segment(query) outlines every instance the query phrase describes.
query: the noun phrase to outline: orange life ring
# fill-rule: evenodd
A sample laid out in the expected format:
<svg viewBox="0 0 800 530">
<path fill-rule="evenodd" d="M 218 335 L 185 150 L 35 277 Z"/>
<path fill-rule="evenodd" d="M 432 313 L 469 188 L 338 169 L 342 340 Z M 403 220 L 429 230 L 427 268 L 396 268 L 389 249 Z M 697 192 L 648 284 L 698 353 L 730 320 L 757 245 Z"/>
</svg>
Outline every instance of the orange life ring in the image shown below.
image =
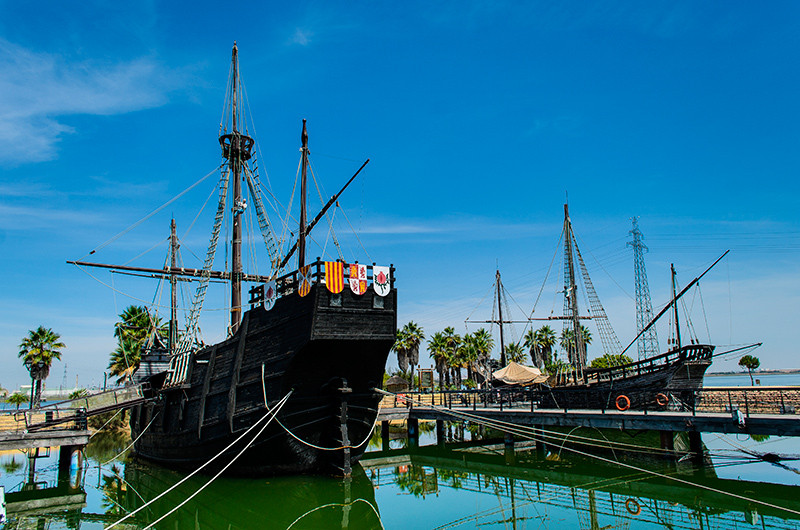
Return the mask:
<svg viewBox="0 0 800 530">
<path fill-rule="evenodd" d="M 397 401 L 402 404 L 405 404 L 406 402 L 406 398 L 405 394 L 397 394 Z"/>
<path fill-rule="evenodd" d="M 631 404 L 630 399 L 625 395 L 620 394 L 615 401 L 616 408 L 620 411 L 625 411 L 629 409 Z"/>
<path fill-rule="evenodd" d="M 660 406 L 664 407 L 668 404 L 670 399 L 669 396 L 663 393 L 658 393 L 656 396 L 656 403 Z"/>
<path fill-rule="evenodd" d="M 631 515 L 638 516 L 641 512 L 641 506 L 637 500 L 632 498 L 630 498 L 625 501 L 625 506 L 627 510 Z"/>
</svg>

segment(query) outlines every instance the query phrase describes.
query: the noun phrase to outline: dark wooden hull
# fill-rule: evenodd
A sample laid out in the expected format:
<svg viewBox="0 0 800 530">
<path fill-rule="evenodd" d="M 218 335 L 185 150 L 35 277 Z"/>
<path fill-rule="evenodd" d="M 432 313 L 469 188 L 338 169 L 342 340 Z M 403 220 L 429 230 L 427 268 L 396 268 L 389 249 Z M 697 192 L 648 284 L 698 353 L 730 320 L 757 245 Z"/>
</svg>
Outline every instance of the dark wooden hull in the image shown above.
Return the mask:
<svg viewBox="0 0 800 530">
<path fill-rule="evenodd" d="M 157 390 L 156 399 L 135 408 L 130 418 L 135 451 L 138 456 L 172 467 L 194 469 L 210 460 L 267 413 L 264 397 L 272 408 L 288 393 L 293 392 L 277 416 L 227 472 L 250 476 L 302 472 L 341 473 L 347 461 L 355 463 L 367 446 L 377 415 L 380 396 L 373 388 L 380 388 L 388 354 L 395 340 L 396 324 L 396 289 L 376 303 L 377 295 L 370 289 L 365 295 L 355 296 L 346 288 L 341 294 L 341 305 L 332 304 L 332 296 L 325 286 L 315 285 L 305 298 L 293 293 L 278 299 L 270 312 L 259 306 L 244 313 L 240 329 L 227 341 L 202 349 L 192 356 L 185 385 Z M 209 471 L 221 468 L 246 446 L 259 430 L 260 425 L 210 466 Z M 343 450 L 343 424 L 352 449 Z"/>
<path fill-rule="evenodd" d="M 636 362 L 626 366 L 602 370 L 588 370 L 584 379 L 578 381 L 569 374 L 558 384 L 547 387 L 540 406 L 546 408 L 589 409 L 615 409 L 618 396 L 625 396 L 628 400 L 630 408 L 641 410 L 652 410 L 693 406 L 696 392 L 702 388 L 704 375 L 711 362 L 714 347 L 709 345 L 691 345 L 680 350 L 664 354 L 655 359 Z M 626 401 L 621 398 L 620 405 L 625 409 Z"/>
</svg>

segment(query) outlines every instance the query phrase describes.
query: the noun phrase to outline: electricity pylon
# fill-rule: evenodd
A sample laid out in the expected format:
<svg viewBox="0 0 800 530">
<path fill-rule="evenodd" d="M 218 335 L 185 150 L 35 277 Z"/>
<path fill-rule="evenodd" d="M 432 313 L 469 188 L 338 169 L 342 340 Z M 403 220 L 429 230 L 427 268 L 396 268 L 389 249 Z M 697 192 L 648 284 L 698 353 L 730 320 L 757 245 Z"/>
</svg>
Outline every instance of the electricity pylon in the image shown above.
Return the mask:
<svg viewBox="0 0 800 530">
<path fill-rule="evenodd" d="M 633 240 L 626 244 L 634 249 L 634 262 L 635 284 L 636 310 L 637 334 L 653 319 L 653 313 L 643 254 L 649 249 L 643 242 L 644 237 L 638 226 L 638 217 L 632 217 L 632 229 L 629 233 L 633 236 Z M 639 337 L 637 345 L 639 360 L 659 354 L 659 349 L 656 329 L 654 325 Z"/>
</svg>

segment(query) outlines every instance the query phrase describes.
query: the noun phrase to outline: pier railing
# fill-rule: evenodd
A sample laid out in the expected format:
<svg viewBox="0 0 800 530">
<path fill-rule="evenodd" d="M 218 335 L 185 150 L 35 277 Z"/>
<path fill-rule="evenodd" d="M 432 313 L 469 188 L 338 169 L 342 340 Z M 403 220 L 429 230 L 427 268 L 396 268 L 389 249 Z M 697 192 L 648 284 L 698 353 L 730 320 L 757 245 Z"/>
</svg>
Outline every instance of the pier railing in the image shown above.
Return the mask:
<svg viewBox="0 0 800 530">
<path fill-rule="evenodd" d="M 575 393 L 557 389 L 543 390 L 532 387 L 501 387 L 500 388 L 469 390 L 443 390 L 431 392 L 409 391 L 392 396 L 385 397 L 381 403 L 382 408 L 433 406 L 449 408 L 496 409 L 528 410 L 532 412 L 541 408 L 568 410 L 588 409 L 605 411 L 610 410 L 617 411 L 616 398 L 622 393 L 616 392 L 601 394 L 584 393 L 582 401 Z M 653 398 L 644 400 L 645 406 L 631 407 L 631 410 L 732 413 L 738 410 L 745 416 L 753 414 L 800 414 L 800 386 L 780 387 L 706 387 L 698 391 L 662 392 L 651 392 Z"/>
<path fill-rule="evenodd" d="M 94 415 L 130 407 L 145 401 L 146 384 L 139 384 L 82 396 L 69 400 L 51 404 L 35 409 L 3 411 L 0 415 L 0 431 L 33 431 L 54 428 L 87 429 L 87 418 Z"/>
</svg>

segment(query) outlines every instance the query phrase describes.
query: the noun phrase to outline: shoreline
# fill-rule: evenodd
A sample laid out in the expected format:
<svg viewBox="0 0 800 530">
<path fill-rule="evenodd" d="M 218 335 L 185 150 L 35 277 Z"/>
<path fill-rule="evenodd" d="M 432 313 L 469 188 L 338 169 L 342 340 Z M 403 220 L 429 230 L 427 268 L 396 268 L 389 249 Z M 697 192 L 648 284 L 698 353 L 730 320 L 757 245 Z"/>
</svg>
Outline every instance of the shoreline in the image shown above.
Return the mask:
<svg viewBox="0 0 800 530">
<path fill-rule="evenodd" d="M 800 369 L 780 369 L 776 370 L 761 370 L 752 372 L 753 377 L 764 375 L 783 375 L 800 374 Z M 704 375 L 707 377 L 724 376 L 749 375 L 750 374 L 746 371 L 728 371 L 724 372 L 708 372 Z"/>
</svg>

